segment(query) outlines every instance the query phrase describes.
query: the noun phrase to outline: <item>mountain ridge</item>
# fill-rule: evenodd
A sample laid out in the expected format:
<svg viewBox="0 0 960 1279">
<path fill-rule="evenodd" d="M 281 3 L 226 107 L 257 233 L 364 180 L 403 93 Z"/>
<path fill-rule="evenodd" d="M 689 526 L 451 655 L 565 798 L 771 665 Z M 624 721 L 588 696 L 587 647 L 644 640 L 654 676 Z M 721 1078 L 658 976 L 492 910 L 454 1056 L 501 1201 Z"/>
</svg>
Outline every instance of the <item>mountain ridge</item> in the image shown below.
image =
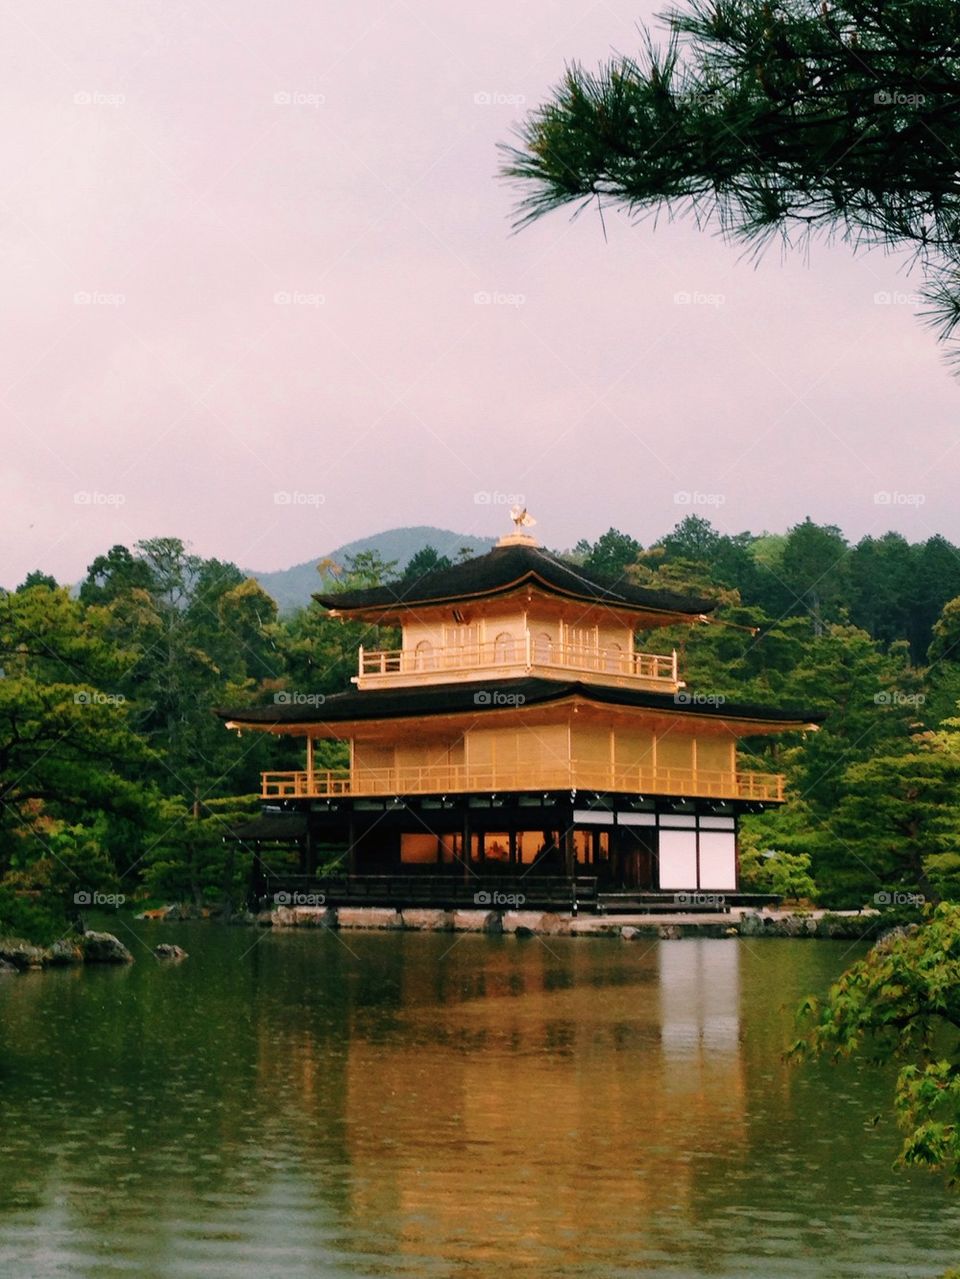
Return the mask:
<svg viewBox="0 0 960 1279">
<path fill-rule="evenodd" d="M 313 594 L 322 585 L 316 566 L 326 558 L 343 566 L 347 558 L 368 551 L 377 551 L 386 562 L 396 561 L 398 570 L 402 571 L 417 552 L 430 545 L 440 554 L 455 559 L 462 548 L 467 547 L 479 554 L 491 549 L 497 539 L 490 537 L 478 537 L 432 526 L 401 526 L 346 543 L 330 551 L 285 569 L 266 571 L 244 568 L 243 572 L 257 581 L 265 591 L 275 599 L 281 612 L 286 613 L 308 604 Z"/>
</svg>

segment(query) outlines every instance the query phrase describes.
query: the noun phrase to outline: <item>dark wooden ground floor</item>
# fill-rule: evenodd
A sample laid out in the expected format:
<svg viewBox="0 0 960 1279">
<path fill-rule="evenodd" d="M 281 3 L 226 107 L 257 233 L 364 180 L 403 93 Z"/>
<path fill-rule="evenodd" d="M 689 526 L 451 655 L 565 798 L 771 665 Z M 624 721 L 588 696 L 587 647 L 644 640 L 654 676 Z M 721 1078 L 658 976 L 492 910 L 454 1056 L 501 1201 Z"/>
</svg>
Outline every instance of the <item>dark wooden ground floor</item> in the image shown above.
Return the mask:
<svg viewBox="0 0 960 1279">
<path fill-rule="evenodd" d="M 736 844 L 737 815 L 753 806 L 738 802 L 562 792 L 558 793 L 289 801 L 266 808 L 261 817 L 236 832 L 236 838 L 255 849 L 253 895 L 261 898 L 282 883 L 327 884 L 331 891 L 350 901 L 367 896 L 373 904 L 467 902 L 485 891 L 522 896 L 541 905 L 574 899 L 595 900 L 604 894 L 653 895 L 668 901 L 679 894 L 736 895 L 739 889 Z"/>
</svg>

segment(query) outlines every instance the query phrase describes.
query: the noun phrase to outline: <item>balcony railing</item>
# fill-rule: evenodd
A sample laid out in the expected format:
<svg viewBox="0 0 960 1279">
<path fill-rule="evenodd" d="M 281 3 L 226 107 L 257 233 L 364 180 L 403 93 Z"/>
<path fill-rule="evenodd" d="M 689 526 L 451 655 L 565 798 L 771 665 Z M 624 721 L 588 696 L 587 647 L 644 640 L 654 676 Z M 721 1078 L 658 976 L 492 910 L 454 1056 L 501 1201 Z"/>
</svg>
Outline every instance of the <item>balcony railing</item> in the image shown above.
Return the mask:
<svg viewBox="0 0 960 1279">
<path fill-rule="evenodd" d="M 663 795 L 781 802 L 784 797 L 784 775 L 753 772 L 732 772 L 706 769 L 611 767 L 575 761 L 568 766 L 532 767 L 469 767 L 462 765 L 358 769 L 353 772 L 329 770 L 262 773 L 262 797 L 266 799 L 323 798 L 342 796 L 399 796 L 415 794 L 486 793 L 574 789 L 645 795 Z"/>
<path fill-rule="evenodd" d="M 397 677 L 412 677 L 422 682 L 442 681 L 445 677 L 499 669 L 507 673 L 526 673 L 536 668 L 658 684 L 675 688 L 680 686 L 676 652 L 666 655 L 597 648 L 547 642 L 528 632 L 510 639 L 471 644 L 370 651 L 360 648 L 357 683 L 362 685 L 383 681 L 395 681 Z"/>
</svg>

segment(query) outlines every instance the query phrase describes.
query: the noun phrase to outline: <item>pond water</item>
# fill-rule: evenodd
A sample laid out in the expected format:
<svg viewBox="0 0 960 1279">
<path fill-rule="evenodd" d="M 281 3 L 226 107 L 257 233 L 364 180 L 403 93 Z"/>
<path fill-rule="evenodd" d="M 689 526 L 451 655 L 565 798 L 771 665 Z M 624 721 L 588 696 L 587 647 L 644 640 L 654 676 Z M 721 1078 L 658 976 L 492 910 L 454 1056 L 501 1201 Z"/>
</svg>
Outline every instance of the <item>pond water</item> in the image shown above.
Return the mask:
<svg viewBox="0 0 960 1279">
<path fill-rule="evenodd" d="M 276 933 L 204 925 L 136 925 L 136 936 L 112 922 L 138 956 L 132 968 L 36 973 L 0 981 L 0 1274 L 14 1276 L 268 1277 L 279 1276 L 585 1276 L 935 1276 L 959 1257 L 960 1202 L 932 1178 L 891 1168 L 900 1140 L 889 1117 L 892 1077 L 866 1064 L 786 1066 L 780 1053 L 793 1034 L 792 1012 L 803 993 L 822 990 L 861 949 L 840 942 L 708 940 L 662 942 L 363 933 Z M 191 957 L 181 965 L 160 965 L 148 952 L 161 939 L 185 945 Z"/>
</svg>

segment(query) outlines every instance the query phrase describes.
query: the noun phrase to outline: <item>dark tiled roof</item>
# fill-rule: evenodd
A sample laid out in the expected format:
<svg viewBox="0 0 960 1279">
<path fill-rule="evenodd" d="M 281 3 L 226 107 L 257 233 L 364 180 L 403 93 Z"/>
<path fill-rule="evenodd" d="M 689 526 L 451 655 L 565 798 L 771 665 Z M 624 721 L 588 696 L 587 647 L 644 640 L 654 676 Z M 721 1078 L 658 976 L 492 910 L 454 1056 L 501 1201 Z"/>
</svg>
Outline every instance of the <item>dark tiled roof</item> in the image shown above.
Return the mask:
<svg viewBox="0 0 960 1279">
<path fill-rule="evenodd" d="M 378 690 L 354 690 L 306 703 L 294 702 L 234 710 L 220 709 L 215 712 L 226 721 L 267 727 L 302 724 L 330 724 L 360 720 L 390 719 L 470 712 L 478 715 L 519 705 L 527 706 L 551 702 L 576 695 L 597 704 L 693 714 L 726 720 L 784 721 L 799 726 L 823 721 L 824 713 L 717 701 L 697 700 L 697 694 L 687 689 L 675 695 L 569 681 L 557 681 L 532 677 L 490 681 L 416 686 Z"/>
<path fill-rule="evenodd" d="M 314 595 L 314 599 L 327 608 L 345 612 L 445 603 L 498 595 L 532 582 L 553 594 L 635 611 L 669 612 L 694 616 L 714 610 L 715 602 L 708 599 L 642 588 L 621 580 L 611 583 L 536 546 L 515 544 L 496 547 L 488 553 L 448 568 L 434 571 L 408 581 L 403 580 L 374 588 Z"/>
</svg>

